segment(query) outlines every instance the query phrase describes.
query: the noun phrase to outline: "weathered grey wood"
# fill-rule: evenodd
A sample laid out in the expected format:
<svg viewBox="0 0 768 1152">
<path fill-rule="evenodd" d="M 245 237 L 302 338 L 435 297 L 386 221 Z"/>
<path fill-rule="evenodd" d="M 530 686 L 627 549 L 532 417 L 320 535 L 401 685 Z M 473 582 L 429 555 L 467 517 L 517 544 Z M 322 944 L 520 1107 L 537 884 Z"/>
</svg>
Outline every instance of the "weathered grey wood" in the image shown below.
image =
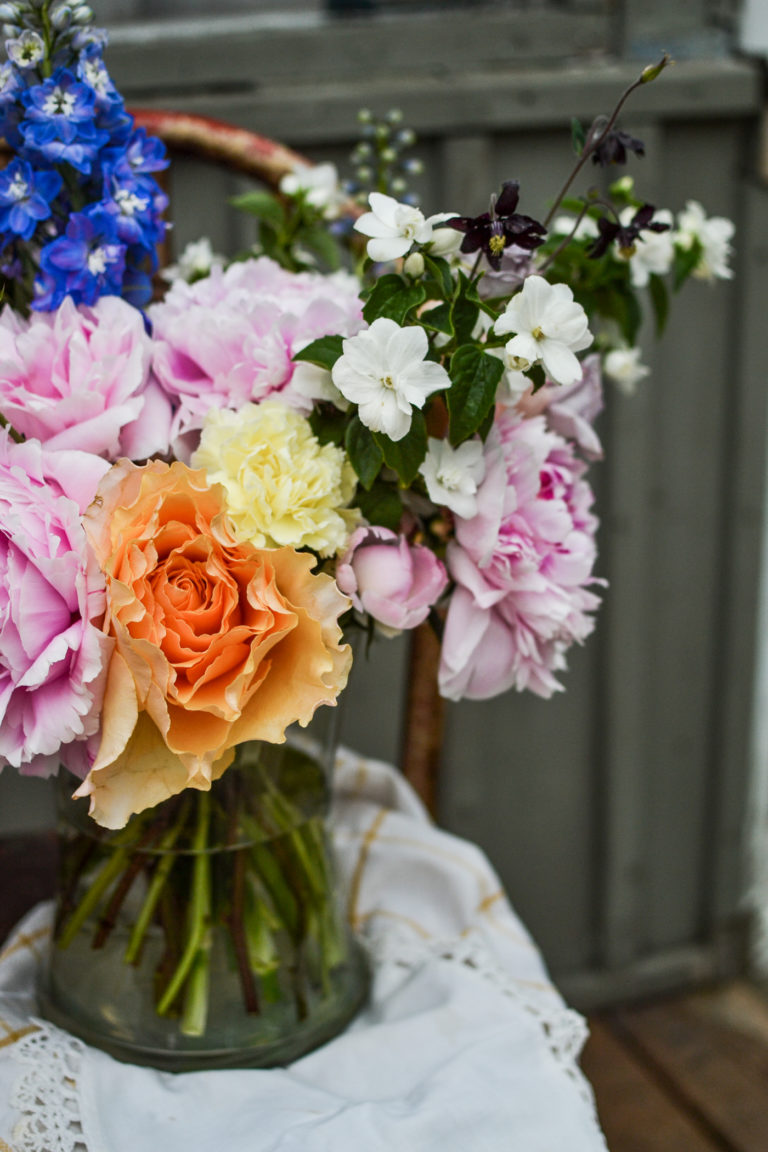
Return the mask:
<svg viewBox="0 0 768 1152">
<path fill-rule="evenodd" d="M 243 16 L 138 24 L 116 28 L 111 39 L 111 67 L 116 74 L 140 56 L 141 86 L 179 94 L 186 90 L 240 83 L 254 89 L 274 82 L 309 82 L 342 74 L 347 78 L 423 76 L 450 77 L 472 66 L 480 69 L 507 70 L 512 59 L 530 63 L 608 49 L 606 0 L 589 12 L 572 12 L 558 8 L 529 12 L 523 21 L 518 12 L 488 10 L 478 19 L 468 19 L 459 11 L 413 13 L 408 15 L 376 15 L 360 20 L 336 20 L 320 15 Z"/>
<path fill-rule="evenodd" d="M 729 407 L 730 436 L 726 470 L 730 482 L 726 493 L 723 597 L 724 644 L 718 661 L 720 706 L 718 713 L 715 780 L 710 799 L 714 850 L 710 857 L 712 868 L 708 914 L 710 924 L 721 924 L 731 919 L 750 880 L 746 847 L 749 834 L 749 788 L 746 774 L 750 762 L 753 697 L 738 688 L 742 677 L 753 678 L 758 648 L 766 643 L 756 628 L 764 510 L 766 443 L 766 365 L 768 361 L 768 329 L 765 323 L 765 302 L 768 297 L 768 186 L 752 182 L 744 188 L 743 240 L 738 242 L 737 279 L 740 288 L 731 322 L 737 335 L 732 350 L 739 387 Z"/>
<path fill-rule="evenodd" d="M 110 47 L 109 67 L 131 103 L 162 106 L 223 118 L 293 144 L 332 142 L 354 131 L 356 112 L 363 103 L 379 111 L 395 106 L 402 109 L 406 121 L 422 136 L 517 130 L 530 133 L 545 126 L 561 128 L 572 115 L 587 119 L 611 109 L 619 93 L 639 75 L 639 64 L 600 63 L 599 67 L 567 66 L 556 69 L 461 70 L 438 78 L 419 70 L 404 83 L 400 72 L 348 82 L 333 69 L 333 55 L 327 60 L 328 74 L 322 83 L 273 83 L 252 89 L 250 80 L 238 89 L 235 72 L 227 70 L 227 85 L 213 85 L 211 92 L 198 80 L 194 53 L 182 71 L 188 83 L 169 92 L 148 81 L 140 48 Z M 761 104 L 761 85 L 757 68 L 744 61 L 687 61 L 667 70 L 662 82 L 645 86 L 634 93 L 631 108 L 633 116 L 695 119 L 747 113 Z"/>
</svg>

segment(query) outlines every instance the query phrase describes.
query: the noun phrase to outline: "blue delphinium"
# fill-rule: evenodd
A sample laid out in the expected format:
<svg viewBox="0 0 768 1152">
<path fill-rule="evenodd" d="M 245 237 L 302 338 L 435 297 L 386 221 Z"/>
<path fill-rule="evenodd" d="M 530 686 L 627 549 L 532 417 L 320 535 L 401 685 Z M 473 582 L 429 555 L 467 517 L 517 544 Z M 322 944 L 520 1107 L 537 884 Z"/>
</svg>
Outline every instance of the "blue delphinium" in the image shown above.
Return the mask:
<svg viewBox="0 0 768 1152">
<path fill-rule="evenodd" d="M 28 240 L 32 237 L 40 221 L 49 219 L 52 213 L 51 202 L 59 193 L 63 183 L 61 175 L 54 170 L 35 171 L 30 164 L 15 157 L 0 174 L 0 231 Z"/>
<path fill-rule="evenodd" d="M 77 302 L 92 305 L 102 295 L 119 295 L 125 270 L 126 246 L 120 242 L 114 218 L 102 204 L 91 204 L 80 213 L 72 213 L 67 221 L 65 233 L 45 246 L 40 255 L 41 276 L 38 282 L 39 294 L 32 306 L 39 310 L 51 310 L 57 308 L 67 294 Z"/>
<path fill-rule="evenodd" d="M 118 294 L 140 307 L 152 297 L 152 277 L 158 266 L 156 247 L 164 237 L 167 199 L 152 174 L 167 166 L 164 144 L 136 127 L 102 59 L 106 35 L 91 26 L 92 15 L 83 0 L 16 0 L 3 6 L 7 61 L 0 66 L 0 131 L 16 154 L 0 178 L 0 266 L 6 298 L 20 311 L 56 309 L 67 294 L 77 303 L 93 304 L 102 294 Z"/>
</svg>

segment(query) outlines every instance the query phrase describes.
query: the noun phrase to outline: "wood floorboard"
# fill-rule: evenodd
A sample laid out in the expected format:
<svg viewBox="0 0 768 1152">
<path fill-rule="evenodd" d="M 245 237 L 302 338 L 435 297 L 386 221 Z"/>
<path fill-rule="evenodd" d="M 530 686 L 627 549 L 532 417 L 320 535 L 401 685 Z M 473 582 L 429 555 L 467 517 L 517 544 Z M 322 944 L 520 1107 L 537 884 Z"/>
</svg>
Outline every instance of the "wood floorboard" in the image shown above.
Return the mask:
<svg viewBox="0 0 768 1152">
<path fill-rule="evenodd" d="M 696 992 L 600 1014 L 591 1021 L 592 1036 L 584 1052 L 583 1067 L 592 1084 L 610 1152 L 768 1152 L 768 1003 L 763 994 L 747 983 L 738 982 L 709 992 Z"/>
<path fill-rule="evenodd" d="M 594 1020 L 590 1022 L 591 1034 L 582 1057 L 582 1066 L 594 1089 L 599 1117 L 610 1152 L 724 1152 L 723 1145 L 700 1127 L 699 1123 L 680 1107 L 678 1101 L 668 1095 L 646 1064 L 632 1053 L 602 1020 Z"/>
</svg>

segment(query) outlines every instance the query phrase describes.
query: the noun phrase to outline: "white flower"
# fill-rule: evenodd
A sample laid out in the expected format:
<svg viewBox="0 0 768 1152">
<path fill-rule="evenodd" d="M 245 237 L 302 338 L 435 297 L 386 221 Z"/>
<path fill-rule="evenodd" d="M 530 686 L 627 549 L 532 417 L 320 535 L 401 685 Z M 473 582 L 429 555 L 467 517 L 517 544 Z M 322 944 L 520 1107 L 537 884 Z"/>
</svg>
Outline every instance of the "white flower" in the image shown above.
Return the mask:
<svg viewBox="0 0 768 1152">
<path fill-rule="evenodd" d="M 599 229 L 596 220 L 586 214 L 580 221 L 573 232 L 577 217 L 562 215 L 556 218 L 551 227 L 552 232 L 559 235 L 573 235 L 573 239 L 596 239 L 599 235 Z"/>
<path fill-rule="evenodd" d="M 492 347 L 486 349 L 488 355 L 492 355 L 501 360 L 504 365 L 505 371 L 496 394 L 496 402 L 509 406 L 515 406 L 532 386 L 532 380 L 516 367 L 519 361 L 516 357 L 509 354 L 508 345 L 504 347 Z"/>
<path fill-rule="evenodd" d="M 34 67 L 45 55 L 45 44 L 41 36 L 36 32 L 26 29 L 17 38 L 7 40 L 5 45 L 7 54 L 11 61 L 20 68 L 24 69 Z"/>
<path fill-rule="evenodd" d="M 604 358 L 604 372 L 625 394 L 632 394 L 635 390 L 637 383 L 650 374 L 650 369 L 639 362 L 641 351 L 638 347 L 628 348 L 624 347 L 611 350 Z"/>
<path fill-rule="evenodd" d="M 455 228 L 440 227 L 445 221 L 457 217 L 459 213 L 451 212 L 445 212 L 432 215 L 425 220 L 432 230 L 429 242 L 429 253 L 434 256 L 446 257 L 455 255 L 459 250 L 465 235 Z"/>
<path fill-rule="evenodd" d="M 332 368 L 332 381 L 346 399 L 358 405 L 358 414 L 362 423 L 373 431 L 382 432 L 395 442 L 402 439 L 410 429 L 413 407 L 422 408 L 430 393 L 450 386 L 450 378 L 443 367 L 434 362 L 425 360 L 428 350 L 428 336 L 420 326 L 402 328 L 389 318 L 377 318 L 369 329 L 343 341 L 343 353 Z"/>
<path fill-rule="evenodd" d="M 504 312 L 494 324 L 494 331 L 500 335 L 512 332 L 517 334 L 506 345 L 509 368 L 523 370 L 540 360 L 551 381 L 564 385 L 571 385 L 581 378 L 582 368 L 574 353 L 587 347 L 593 342 L 586 314 L 582 306 L 574 301 L 571 289 L 562 283 L 551 285 L 542 276 L 532 275 L 525 279 L 522 290 L 509 301 Z"/>
<path fill-rule="evenodd" d="M 169 266 L 160 273 L 164 279 L 170 282 L 178 279 L 188 282 L 202 278 L 208 275 L 215 266 L 223 267 L 225 258 L 214 253 L 210 240 L 206 236 L 195 241 L 189 242 L 180 255 L 177 263 Z"/>
<path fill-rule="evenodd" d="M 280 191 L 287 196 L 294 197 L 303 192 L 307 203 L 321 211 L 327 220 L 337 218 L 344 198 L 339 186 L 337 170 L 332 162 L 314 165 L 297 164 L 293 170 L 282 177 L 279 186 Z"/>
<path fill-rule="evenodd" d="M 477 512 L 477 490 L 485 475 L 485 462 L 482 441 L 469 439 L 454 449 L 448 441 L 429 437 L 427 455 L 419 470 L 425 481 L 430 498 L 434 503 L 448 507 L 451 511 L 465 519 L 471 519 Z"/>
<path fill-rule="evenodd" d="M 696 240 L 702 246 L 702 256 L 693 273 L 695 277 L 708 280 L 719 279 L 730 279 L 733 274 L 728 264 L 732 250 L 730 242 L 735 230 L 733 222 L 723 217 L 713 217 L 708 219 L 702 206 L 697 201 L 688 201 L 685 210 L 678 215 L 678 231 L 674 242 L 681 248 L 688 250 Z"/>
<path fill-rule="evenodd" d="M 297 394 L 305 399 L 314 403 L 316 401 L 329 402 L 342 411 L 348 411 L 349 403 L 344 398 L 333 383 L 331 371 L 320 366 L 307 362 L 299 361 L 295 366 L 291 381 L 291 392 Z"/>
<path fill-rule="evenodd" d="M 371 238 L 366 246 L 369 258 L 380 262 L 394 260 L 405 255 L 414 242 L 425 243 L 432 238 L 432 227 L 419 209 L 399 202 L 389 196 L 372 191 L 369 195 L 369 201 L 372 211 L 363 214 L 354 224 L 354 229 Z"/>
<path fill-rule="evenodd" d="M 629 256 L 631 280 L 634 287 L 642 288 L 647 286 L 651 274 L 663 276 L 670 270 L 674 257 L 674 240 L 672 231 L 656 232 L 644 230 L 637 239 Z M 673 224 L 673 218 L 669 210 L 660 210 L 653 215 L 652 223 Z M 621 224 L 629 224 L 635 215 L 635 208 L 627 207 L 621 214 Z"/>
</svg>

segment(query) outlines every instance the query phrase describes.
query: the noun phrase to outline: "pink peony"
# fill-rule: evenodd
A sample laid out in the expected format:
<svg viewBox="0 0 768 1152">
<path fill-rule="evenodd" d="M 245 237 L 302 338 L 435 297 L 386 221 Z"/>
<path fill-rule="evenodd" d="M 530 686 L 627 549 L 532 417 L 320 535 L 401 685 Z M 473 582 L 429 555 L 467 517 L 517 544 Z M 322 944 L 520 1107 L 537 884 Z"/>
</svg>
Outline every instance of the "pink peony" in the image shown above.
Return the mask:
<svg viewBox="0 0 768 1152">
<path fill-rule="evenodd" d="M 75 305 L 68 296 L 54 312 L 34 312 L 27 320 L 7 307 L 0 316 L 0 411 L 10 424 L 28 438 L 37 438 L 49 450 L 79 450 L 114 459 L 123 454 L 138 460 L 156 452 L 167 452 L 171 410 L 169 403 L 149 374 L 151 347 L 141 312 L 116 296 L 102 296 L 93 306 Z"/>
<path fill-rule="evenodd" d="M 347 552 L 338 563 L 336 577 L 339 588 L 352 599 L 353 605 L 358 611 L 368 613 L 385 630 L 392 634 L 415 627 L 423 622 L 447 586 L 447 575 L 443 565 L 429 548 L 419 545 L 411 546 L 405 538 L 384 527 L 360 527 L 352 534 Z"/>
<path fill-rule="evenodd" d="M 214 267 L 210 276 L 191 284 L 176 280 L 163 302 L 153 305 L 149 310 L 155 338 L 154 372 L 176 408 L 173 430 L 175 453 L 186 458 L 196 446 L 196 432 L 202 427 L 206 413 L 211 407 L 235 409 L 278 394 L 286 404 L 308 413 L 312 403 L 290 387 L 294 371 L 293 355 L 317 337 L 328 334 L 355 335 L 363 325 L 357 280 L 343 272 L 328 276 L 312 273 L 290 273 L 266 257 L 233 264 L 225 271 Z"/>
<path fill-rule="evenodd" d="M 486 476 L 478 492 L 478 514 L 471 520 L 456 519 L 456 539 L 448 548 L 448 566 L 457 585 L 450 600 L 442 647 L 439 677 L 440 693 L 450 699 L 486 699 L 513 687 L 547 697 L 561 687 L 554 674 L 566 667 L 565 652 L 574 641 L 583 641 L 595 625 L 590 613 L 600 601 L 586 586 L 598 582 L 592 577 L 597 521 L 591 513 L 592 492 L 583 477 L 586 467 L 566 440 L 547 429 L 544 416 L 522 419 L 513 410 L 501 411 L 486 444 Z"/>
<path fill-rule="evenodd" d="M 56 770 L 60 761 L 82 776 L 87 771 L 97 736 L 109 645 L 98 626 L 105 607 L 104 578 L 86 543 L 80 514 L 90 502 L 108 463 L 97 457 L 76 451 L 48 452 L 35 441 L 17 444 L 2 430 L 0 444 L 0 767 L 8 764 L 28 774 L 43 775 Z"/>
<path fill-rule="evenodd" d="M 583 377 L 573 385 L 559 385 L 549 381 L 535 393 L 528 393 L 518 405 L 518 411 L 529 417 L 546 411 L 548 427 L 568 439 L 574 441 L 584 456 L 591 460 L 602 460 L 603 453 L 601 444 L 592 424 L 603 409 L 602 364 L 599 354 L 588 355 L 581 363 Z"/>
</svg>

